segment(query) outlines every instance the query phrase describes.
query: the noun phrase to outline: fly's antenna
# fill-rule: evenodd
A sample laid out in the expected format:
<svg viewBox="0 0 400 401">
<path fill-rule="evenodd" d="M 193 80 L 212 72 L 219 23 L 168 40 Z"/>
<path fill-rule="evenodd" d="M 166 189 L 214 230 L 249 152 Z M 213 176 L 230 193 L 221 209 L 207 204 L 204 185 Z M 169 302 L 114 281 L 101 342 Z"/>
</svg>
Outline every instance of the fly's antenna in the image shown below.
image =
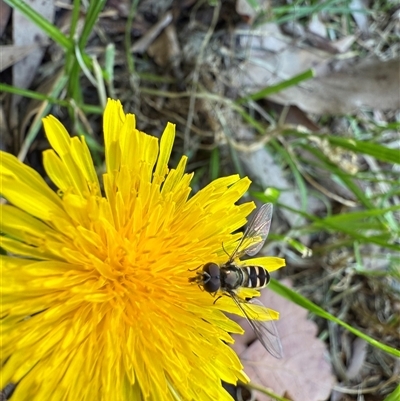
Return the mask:
<svg viewBox="0 0 400 401">
<path fill-rule="evenodd" d="M 198 270 L 202 265 L 199 265 L 199 266 L 193 269 L 188 269 L 189 272 L 190 270 L 190 272 Z"/>
</svg>

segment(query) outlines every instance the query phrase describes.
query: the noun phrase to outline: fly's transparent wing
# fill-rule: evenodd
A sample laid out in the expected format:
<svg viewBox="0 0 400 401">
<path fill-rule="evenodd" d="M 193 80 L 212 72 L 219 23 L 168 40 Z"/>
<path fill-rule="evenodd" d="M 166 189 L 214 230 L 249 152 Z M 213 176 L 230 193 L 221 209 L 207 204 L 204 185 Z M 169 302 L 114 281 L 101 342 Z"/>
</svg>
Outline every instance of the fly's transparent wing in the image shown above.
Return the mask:
<svg viewBox="0 0 400 401">
<path fill-rule="evenodd" d="M 273 206 L 270 202 L 261 206 L 251 221 L 246 230 L 243 236 L 244 238 L 253 239 L 262 238 L 259 242 L 254 243 L 250 243 L 245 249 L 245 253 L 250 256 L 256 255 L 262 247 L 266 240 L 269 233 L 271 223 L 273 208 Z"/>
<path fill-rule="evenodd" d="M 262 247 L 266 240 L 269 232 L 272 218 L 273 206 L 270 202 L 260 207 L 248 225 L 235 251 L 231 256 L 230 261 L 245 254 L 252 256 L 256 255 Z"/>
<path fill-rule="evenodd" d="M 277 359 L 281 359 L 283 356 L 283 350 L 276 327 L 273 320 L 263 321 L 253 320 L 251 317 L 245 302 L 234 293 L 228 293 L 232 298 L 238 307 L 243 313 L 246 319 L 252 328 L 256 336 L 261 343 L 268 352 Z M 259 300 L 255 299 L 251 299 L 248 303 L 263 307 L 267 311 L 265 307 Z"/>
</svg>

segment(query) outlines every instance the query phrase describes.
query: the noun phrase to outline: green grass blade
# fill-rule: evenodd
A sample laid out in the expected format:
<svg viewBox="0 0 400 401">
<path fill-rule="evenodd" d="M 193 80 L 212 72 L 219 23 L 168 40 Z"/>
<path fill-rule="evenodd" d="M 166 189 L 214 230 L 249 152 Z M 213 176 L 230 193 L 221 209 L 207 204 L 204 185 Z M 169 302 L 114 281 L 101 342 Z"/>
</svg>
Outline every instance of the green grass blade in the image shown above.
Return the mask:
<svg viewBox="0 0 400 401">
<path fill-rule="evenodd" d="M 329 0 L 322 2 L 315 2 L 311 5 L 302 5 L 302 2 L 295 2 L 288 5 L 275 7 L 272 9 L 273 13 L 273 18 L 270 19 L 278 24 L 290 21 L 292 22 L 305 17 L 309 18 L 312 15 L 324 11 L 331 15 L 338 14 L 348 15 L 355 11 L 367 14 L 373 12 L 368 10 L 362 9 L 354 10 L 337 0 Z"/>
<path fill-rule="evenodd" d="M 278 154 L 283 158 L 290 168 L 300 194 L 301 204 L 301 210 L 307 210 L 308 202 L 308 192 L 306 184 L 295 162 L 295 159 L 286 148 L 281 146 L 276 139 L 271 140 L 271 145 Z"/>
<path fill-rule="evenodd" d="M 322 219 L 304 212 L 300 210 L 291 208 L 286 205 L 277 202 L 277 206 L 284 208 L 300 215 L 307 219 L 311 220 L 313 223 L 307 227 L 307 232 L 319 232 L 320 230 L 340 232 L 348 235 L 352 238 L 348 246 L 355 240 L 359 241 L 361 243 L 374 243 L 388 249 L 394 250 L 398 252 L 400 251 L 400 245 L 396 243 L 389 243 L 388 241 L 396 237 L 396 233 L 390 232 L 387 226 L 382 223 L 379 225 L 373 227 L 380 228 L 381 232 L 377 235 L 369 236 L 360 233 L 355 229 L 353 229 L 354 224 L 349 225 L 338 215 Z M 394 206 L 389 208 L 383 209 L 384 213 L 378 209 L 374 209 L 369 211 L 359 212 L 354 212 L 355 216 L 374 217 L 378 217 L 388 211 L 398 210 L 398 206 Z M 263 193 L 252 191 L 252 195 L 256 198 L 264 202 L 268 200 Z M 352 213 L 349 213 L 351 219 Z"/>
<path fill-rule="evenodd" d="M 87 12 L 83 29 L 81 34 L 79 38 L 79 47 L 83 50 L 86 45 L 88 39 L 93 29 L 94 24 L 97 22 L 98 17 L 100 13 L 103 9 L 106 2 L 106 0 L 100 0 L 94 1 L 89 2 L 89 6 Z"/>
<path fill-rule="evenodd" d="M 51 104 L 65 107 L 69 107 L 70 103 L 65 100 L 61 100 L 49 95 L 47 95 L 27 89 L 23 89 L 12 86 L 6 84 L 0 83 L 0 92 L 5 92 L 20 95 L 28 98 L 35 99 L 41 101 L 47 101 Z M 100 115 L 103 114 L 103 108 L 98 106 L 85 104 L 81 104 L 80 107 L 81 110 L 86 113 L 91 113 Z"/>
<path fill-rule="evenodd" d="M 315 219 L 311 226 L 316 229 L 331 230 L 348 234 L 353 238 L 364 243 L 374 243 L 393 250 L 400 251 L 400 245 L 394 241 L 399 237 L 399 232 L 388 224 L 386 220 L 381 219 L 386 213 L 393 212 L 400 210 L 400 206 L 396 205 L 387 208 L 366 210 L 340 214 L 326 217 L 322 219 Z M 367 235 L 368 231 L 373 231 L 375 235 Z"/>
<path fill-rule="evenodd" d="M 211 151 L 210 164 L 210 180 L 212 181 L 218 178 L 220 173 L 220 154 L 218 146 Z"/>
<path fill-rule="evenodd" d="M 255 129 L 258 133 L 263 134 L 265 133 L 266 129 L 261 123 L 254 118 L 248 113 L 240 106 L 236 105 L 236 106 L 235 110 L 240 114 L 245 122 L 246 122 Z"/>
<path fill-rule="evenodd" d="M 383 401 L 398 401 L 400 398 L 400 383 L 393 392 L 386 397 L 385 398 Z"/>
<path fill-rule="evenodd" d="M 353 151 L 353 152 L 366 154 L 372 156 L 381 161 L 389 163 L 400 164 L 400 153 L 398 149 L 391 149 L 376 143 L 346 138 L 339 137 L 335 136 L 324 136 L 331 144 L 340 147 Z"/>
<path fill-rule="evenodd" d="M 290 401 L 290 400 L 284 397 L 280 396 L 272 391 L 271 389 L 263 387 L 251 381 L 251 382 L 243 384 L 243 385 L 249 389 L 252 389 L 258 391 L 274 400 L 279 401 Z"/>
<path fill-rule="evenodd" d="M 58 105 L 67 107 L 70 104 L 66 101 L 57 99 L 51 96 L 36 92 L 31 90 L 19 88 L 9 85 L 0 82 L 0 92 L 4 92 L 11 93 L 17 95 L 21 95 L 21 96 L 42 101 L 47 101 L 53 104 L 57 104 Z"/>
<path fill-rule="evenodd" d="M 400 356 L 400 351 L 394 348 L 384 344 L 377 340 L 376 340 L 360 331 L 336 317 L 327 312 L 323 309 L 306 298 L 280 283 L 276 280 L 272 279 L 269 287 L 278 294 L 304 308 L 318 316 L 336 323 L 342 326 L 355 335 L 361 338 L 373 346 L 399 358 Z"/>
<path fill-rule="evenodd" d="M 347 226 L 342 223 L 338 224 L 323 220 L 320 220 L 313 223 L 311 227 L 318 231 L 321 229 L 326 230 L 331 230 L 337 232 L 341 232 L 346 234 L 350 236 L 354 239 L 359 241 L 362 243 L 373 243 L 381 246 L 385 248 L 394 250 L 400 252 L 400 245 L 387 242 L 390 240 L 390 233 L 385 233 L 383 232 L 378 235 L 374 235 L 368 236 L 360 233 Z"/>
<path fill-rule="evenodd" d="M 71 15 L 70 26 L 69 37 L 74 39 L 78 25 L 79 20 L 81 13 L 81 1 L 79 0 L 73 0 L 72 12 Z"/>
<path fill-rule="evenodd" d="M 398 149 L 392 149 L 374 142 L 372 141 L 363 141 L 350 138 L 345 138 L 331 135 L 319 134 L 318 136 L 314 136 L 318 141 L 326 139 L 331 145 L 352 151 L 359 154 L 366 154 L 374 157 L 379 160 L 389 163 L 400 164 L 400 153 Z M 291 130 L 288 130 L 284 133 L 287 135 L 292 134 L 300 138 L 306 139 L 310 139 L 310 135 L 305 133 Z"/>
<path fill-rule="evenodd" d="M 335 223 L 339 223 L 352 222 L 363 219 L 369 217 L 379 217 L 386 213 L 394 211 L 400 211 L 400 205 L 396 205 L 390 207 L 378 209 L 374 209 L 344 213 L 331 216 L 325 218 L 324 221 Z"/>
</svg>

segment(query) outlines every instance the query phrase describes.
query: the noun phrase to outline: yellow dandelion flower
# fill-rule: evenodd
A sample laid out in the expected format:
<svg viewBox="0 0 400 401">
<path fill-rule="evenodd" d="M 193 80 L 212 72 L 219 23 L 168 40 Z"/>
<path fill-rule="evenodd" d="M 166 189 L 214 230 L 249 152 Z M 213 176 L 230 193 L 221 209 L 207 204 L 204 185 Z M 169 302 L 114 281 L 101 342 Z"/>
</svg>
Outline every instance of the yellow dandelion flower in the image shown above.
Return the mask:
<svg viewBox="0 0 400 401">
<path fill-rule="evenodd" d="M 251 203 L 235 205 L 249 187 L 249 180 L 233 176 L 217 179 L 189 199 L 192 174 L 185 174 L 186 157 L 182 157 L 175 169 L 168 169 L 168 163 L 174 140 L 174 125 L 168 124 L 160 140 L 137 130 L 134 116 L 123 112 L 120 102 L 109 100 L 104 115 L 106 170 L 100 183 L 84 138 L 70 137 L 60 122 L 51 116 L 44 119 L 44 126 L 52 149 L 44 151 L 44 165 L 48 175 L 58 189 L 56 194 L 39 174 L 9 154 L 1 152 L 1 195 L 10 203 L 1 205 L 1 247 L 9 253 L 1 256 L 1 388 L 10 383 L 17 384 L 11 400 L 111 400 L 118 401 L 153 400 L 232 400 L 221 384 L 221 380 L 230 383 L 247 380 L 238 357 L 228 345 L 233 342 L 230 333 L 241 333 L 243 329 L 223 314 L 224 309 L 239 313 L 230 298 L 219 301 L 189 282 L 193 270 L 211 261 L 225 263 L 226 257 L 221 245 L 232 251 L 240 237 L 235 231 L 245 224 L 247 216 L 255 206 Z M 257 258 L 256 262 L 271 271 L 284 265 L 280 258 Z"/>
</svg>

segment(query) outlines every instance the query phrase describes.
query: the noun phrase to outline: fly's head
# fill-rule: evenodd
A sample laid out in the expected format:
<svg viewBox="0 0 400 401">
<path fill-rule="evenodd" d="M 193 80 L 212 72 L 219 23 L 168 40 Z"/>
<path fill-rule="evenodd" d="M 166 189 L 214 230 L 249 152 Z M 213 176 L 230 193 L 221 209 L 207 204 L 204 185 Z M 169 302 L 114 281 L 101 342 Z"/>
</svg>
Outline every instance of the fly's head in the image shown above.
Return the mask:
<svg viewBox="0 0 400 401">
<path fill-rule="evenodd" d="M 221 286 L 220 269 L 218 264 L 210 262 L 204 265 L 201 271 L 197 272 L 195 277 L 189 278 L 189 282 L 197 283 L 204 291 L 211 293 L 215 293 L 219 290 Z"/>
</svg>

